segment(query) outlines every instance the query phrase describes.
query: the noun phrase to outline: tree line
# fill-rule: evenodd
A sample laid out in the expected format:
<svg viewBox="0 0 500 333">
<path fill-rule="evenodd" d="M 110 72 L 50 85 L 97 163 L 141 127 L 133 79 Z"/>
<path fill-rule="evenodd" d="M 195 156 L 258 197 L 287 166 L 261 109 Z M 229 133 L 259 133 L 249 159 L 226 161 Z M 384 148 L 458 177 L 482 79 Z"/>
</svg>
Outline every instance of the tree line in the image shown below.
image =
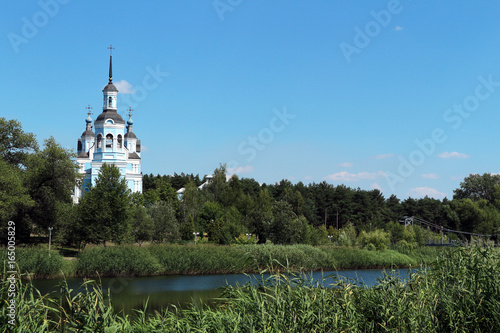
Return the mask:
<svg viewBox="0 0 500 333">
<path fill-rule="evenodd" d="M 83 196 L 78 205 L 73 204 L 71 196 L 75 186 L 81 181 L 73 152 L 63 148 L 52 138 L 45 140 L 41 149 L 33 134 L 24 132 L 19 122 L 0 118 L 0 215 L 2 228 L 8 220 L 15 220 L 17 240 L 29 242 L 32 235 L 46 235 L 48 227 L 54 227 L 54 240 L 71 245 L 96 244 L 138 242 L 176 242 L 193 240 L 193 233 L 198 232 L 212 243 L 227 244 L 238 242 L 272 242 L 278 244 L 292 244 L 296 243 L 319 244 L 351 235 L 390 234 L 393 243 L 403 239 L 405 229 L 398 221 L 404 216 L 414 216 L 452 229 L 498 236 L 500 229 L 500 176 L 492 174 L 469 174 L 454 192 L 453 198 L 440 200 L 427 197 L 419 199 L 409 198 L 402 200 L 393 195 L 386 199 L 378 189 L 366 190 L 328 183 L 294 184 L 287 180 L 272 184 L 261 184 L 251 178 L 228 177 L 226 167 L 222 165 L 214 170 L 213 178 L 200 189 L 207 179 L 193 174 L 156 175 L 146 174 L 143 178 L 143 194 L 130 192 L 118 169 L 112 165 L 103 165 L 97 181 Z M 183 194 L 176 194 L 183 187 Z"/>
</svg>

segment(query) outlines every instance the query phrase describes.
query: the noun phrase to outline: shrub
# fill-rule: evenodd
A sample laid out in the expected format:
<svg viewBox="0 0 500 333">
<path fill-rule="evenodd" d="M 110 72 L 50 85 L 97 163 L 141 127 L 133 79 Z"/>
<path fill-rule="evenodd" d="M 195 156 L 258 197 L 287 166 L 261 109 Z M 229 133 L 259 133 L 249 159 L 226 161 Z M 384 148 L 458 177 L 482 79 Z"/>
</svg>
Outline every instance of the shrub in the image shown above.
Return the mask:
<svg viewBox="0 0 500 333">
<path fill-rule="evenodd" d="M 390 244 L 390 235 L 389 233 L 379 229 L 368 232 L 362 230 L 359 236 L 358 235 L 357 242 L 361 248 L 366 248 L 371 244 L 370 248 L 374 248 L 379 251 L 383 251 L 387 249 Z"/>
</svg>

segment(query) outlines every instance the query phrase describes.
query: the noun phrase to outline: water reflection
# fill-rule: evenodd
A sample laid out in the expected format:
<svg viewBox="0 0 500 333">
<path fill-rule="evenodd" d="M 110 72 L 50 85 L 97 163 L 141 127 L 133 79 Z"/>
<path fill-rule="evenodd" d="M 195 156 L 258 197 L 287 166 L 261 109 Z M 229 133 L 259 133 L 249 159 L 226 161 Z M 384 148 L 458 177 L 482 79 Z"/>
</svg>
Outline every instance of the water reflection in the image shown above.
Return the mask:
<svg viewBox="0 0 500 333">
<path fill-rule="evenodd" d="M 150 277 L 130 277 L 102 278 L 101 281 L 104 293 L 111 295 L 112 304 L 117 312 L 122 310 L 127 314 L 133 314 L 135 309 L 143 309 L 147 301 L 147 312 L 151 313 L 175 307 L 184 308 L 192 304 L 199 306 L 203 304 L 213 304 L 214 300 L 222 295 L 220 287 L 242 285 L 249 283 L 256 285 L 262 278 L 266 279 L 270 275 L 258 276 L 250 276 L 243 274 L 225 275 L 162 276 Z M 321 281 L 325 278 L 324 286 L 328 286 L 337 281 L 335 277 L 326 278 L 337 275 L 351 283 L 355 282 L 369 286 L 375 285 L 384 275 L 384 271 L 378 270 L 351 270 L 347 271 L 335 271 L 315 272 L 306 274 L 306 280 Z M 36 280 L 32 282 L 43 294 L 57 291 L 57 286 L 62 280 Z M 67 282 L 70 289 L 78 290 L 84 279 L 68 278 Z M 391 273 L 404 279 L 408 274 L 408 269 L 401 269 Z"/>
</svg>

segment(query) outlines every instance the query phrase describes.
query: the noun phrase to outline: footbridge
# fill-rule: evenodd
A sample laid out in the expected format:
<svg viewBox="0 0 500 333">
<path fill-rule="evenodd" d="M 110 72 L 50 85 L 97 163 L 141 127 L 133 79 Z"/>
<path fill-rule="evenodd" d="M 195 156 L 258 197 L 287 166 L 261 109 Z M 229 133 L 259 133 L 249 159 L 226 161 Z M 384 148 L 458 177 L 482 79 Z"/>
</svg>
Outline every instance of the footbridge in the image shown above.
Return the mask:
<svg viewBox="0 0 500 333">
<path fill-rule="evenodd" d="M 404 216 L 403 219 L 399 220 L 400 223 L 404 223 L 405 226 L 411 225 L 412 226 L 416 223 L 423 227 L 427 227 L 434 232 L 441 233 L 441 242 L 437 242 L 434 240 L 426 240 L 426 246 L 450 246 L 467 245 L 467 241 L 448 240 L 444 241 L 444 234 L 454 234 L 466 236 L 470 241 L 471 236 L 480 237 L 482 245 L 485 246 L 485 241 L 491 239 L 493 235 L 476 233 L 454 230 L 432 222 L 426 221 L 417 217 L 413 216 Z"/>
</svg>

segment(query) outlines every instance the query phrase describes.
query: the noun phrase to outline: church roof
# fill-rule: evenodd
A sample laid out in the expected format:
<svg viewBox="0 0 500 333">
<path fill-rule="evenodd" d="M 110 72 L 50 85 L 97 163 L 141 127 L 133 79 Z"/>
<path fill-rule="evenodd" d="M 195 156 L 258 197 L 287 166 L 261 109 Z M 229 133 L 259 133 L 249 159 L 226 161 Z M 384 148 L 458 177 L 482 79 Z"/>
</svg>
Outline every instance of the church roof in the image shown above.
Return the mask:
<svg viewBox="0 0 500 333">
<path fill-rule="evenodd" d="M 131 153 L 129 153 L 128 158 L 131 159 L 142 159 L 136 154 L 138 153 L 133 152 Z"/>
<path fill-rule="evenodd" d="M 83 151 L 78 155 L 78 158 L 88 158 L 89 156 L 87 152 Z"/>
<path fill-rule="evenodd" d="M 124 137 L 127 138 L 132 138 L 137 139 L 136 135 L 132 132 L 127 132 Z"/>
<path fill-rule="evenodd" d="M 100 122 L 100 121 L 104 122 L 107 119 L 112 119 L 115 123 L 116 124 L 125 124 L 125 122 L 123 119 L 116 111 L 112 110 L 105 110 L 97 117 L 95 122 Z"/>
<path fill-rule="evenodd" d="M 114 85 L 112 82 L 110 82 L 104 87 L 103 92 L 106 91 L 114 91 L 118 92 L 118 90 Z"/>
<path fill-rule="evenodd" d="M 91 136 L 93 137 L 95 135 L 93 131 L 91 130 L 87 130 L 83 132 L 82 135 L 83 136 Z"/>
</svg>

